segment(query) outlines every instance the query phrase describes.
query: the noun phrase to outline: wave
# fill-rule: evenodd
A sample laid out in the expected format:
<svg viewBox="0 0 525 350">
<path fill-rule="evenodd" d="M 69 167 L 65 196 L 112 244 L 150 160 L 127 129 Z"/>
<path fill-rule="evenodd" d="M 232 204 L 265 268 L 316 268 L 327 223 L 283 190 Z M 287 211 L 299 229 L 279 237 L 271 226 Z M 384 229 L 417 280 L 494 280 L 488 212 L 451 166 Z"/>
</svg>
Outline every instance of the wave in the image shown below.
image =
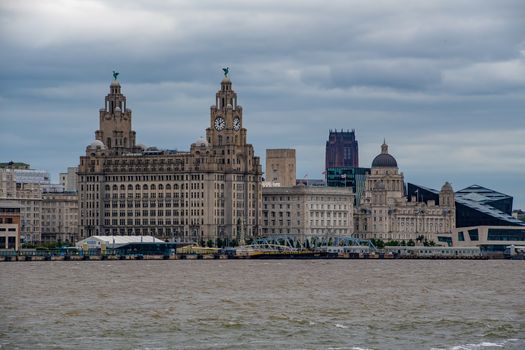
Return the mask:
<svg viewBox="0 0 525 350">
<path fill-rule="evenodd" d="M 502 348 L 506 345 L 510 345 L 515 342 L 519 341 L 519 339 L 511 338 L 513 339 L 509 339 L 498 341 L 484 341 L 477 343 L 471 343 L 459 345 L 452 346 L 447 348 L 433 348 L 430 350 L 473 350 L 487 348 Z"/>
</svg>

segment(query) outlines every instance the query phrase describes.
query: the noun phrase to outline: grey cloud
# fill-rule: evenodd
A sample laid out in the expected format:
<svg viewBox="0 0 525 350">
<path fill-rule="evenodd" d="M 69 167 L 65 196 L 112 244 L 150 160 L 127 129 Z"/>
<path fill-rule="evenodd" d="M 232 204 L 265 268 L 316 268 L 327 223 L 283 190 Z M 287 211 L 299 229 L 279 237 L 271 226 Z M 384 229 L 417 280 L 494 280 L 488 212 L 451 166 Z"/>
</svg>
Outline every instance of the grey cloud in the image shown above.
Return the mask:
<svg viewBox="0 0 525 350">
<path fill-rule="evenodd" d="M 364 86 L 375 86 L 396 88 L 403 89 L 424 89 L 430 85 L 438 85 L 441 81 L 441 74 L 433 62 L 421 62 L 410 60 L 406 60 L 402 61 L 398 60 L 364 60 L 331 67 L 330 78 L 334 87 Z"/>
<path fill-rule="evenodd" d="M 521 1 L 405 1 L 402 5 L 397 1 L 312 1 L 284 2 L 275 0 L 262 2 L 229 1 L 68 1 L 7 1 L 0 5 L 0 160 L 20 160 L 56 173 L 77 162 L 98 126 L 98 111 L 108 90 L 112 69 L 120 70 L 123 90 L 133 111 L 134 128 L 141 143 L 168 148 L 186 149 L 209 125 L 209 109 L 221 78 L 221 67 L 230 66 L 233 83 L 244 111 L 249 140 L 262 158 L 267 147 L 297 147 L 298 176 L 320 177 L 324 161 L 324 143 L 330 128 L 356 128 L 360 145 L 362 164 L 368 166 L 385 136 L 408 179 L 436 187 L 448 179 L 460 185 L 478 182 L 497 189 L 500 182 L 509 181 L 502 190 L 515 195 L 517 205 L 525 207 L 525 188 L 519 177 L 524 175 L 521 163 L 524 101 L 525 3 Z M 429 155 L 440 155 L 435 163 Z"/>
</svg>

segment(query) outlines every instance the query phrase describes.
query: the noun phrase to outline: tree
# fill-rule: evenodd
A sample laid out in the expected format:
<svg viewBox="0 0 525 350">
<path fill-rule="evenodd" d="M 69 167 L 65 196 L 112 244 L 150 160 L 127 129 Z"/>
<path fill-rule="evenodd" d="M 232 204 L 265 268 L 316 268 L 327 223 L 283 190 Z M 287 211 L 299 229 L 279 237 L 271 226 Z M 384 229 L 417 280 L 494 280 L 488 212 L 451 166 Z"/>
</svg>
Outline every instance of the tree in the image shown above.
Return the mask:
<svg viewBox="0 0 525 350">
<path fill-rule="evenodd" d="M 384 248 L 385 244 L 383 240 L 379 239 L 371 239 L 372 244 L 377 248 L 381 249 Z"/>
<path fill-rule="evenodd" d="M 207 243 L 207 247 L 211 247 L 209 248 L 213 247 L 213 242 L 210 238 L 206 243 Z"/>
<path fill-rule="evenodd" d="M 407 242 L 407 246 L 415 246 L 415 242 L 411 239 Z"/>
</svg>

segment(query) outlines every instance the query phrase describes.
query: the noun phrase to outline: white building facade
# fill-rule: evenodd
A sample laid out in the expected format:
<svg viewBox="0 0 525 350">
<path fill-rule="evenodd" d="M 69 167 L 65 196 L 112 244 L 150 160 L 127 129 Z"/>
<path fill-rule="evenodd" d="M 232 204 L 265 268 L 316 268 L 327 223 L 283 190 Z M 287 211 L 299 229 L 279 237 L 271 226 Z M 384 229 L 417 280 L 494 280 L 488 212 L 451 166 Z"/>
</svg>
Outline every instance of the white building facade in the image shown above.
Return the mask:
<svg viewBox="0 0 525 350">
<path fill-rule="evenodd" d="M 351 188 L 320 187 L 309 187 L 302 185 L 291 187 L 263 187 L 263 235 L 282 234 L 290 236 L 295 236 L 299 239 L 316 236 L 349 236 L 354 232 L 353 215 L 353 193 Z"/>
<path fill-rule="evenodd" d="M 44 192 L 42 195 L 42 216 L 41 223 L 42 229 L 41 240 L 45 242 L 67 242 L 74 243 L 78 238 L 78 196 L 76 192 L 70 192 L 61 191 L 57 192 Z"/>
</svg>

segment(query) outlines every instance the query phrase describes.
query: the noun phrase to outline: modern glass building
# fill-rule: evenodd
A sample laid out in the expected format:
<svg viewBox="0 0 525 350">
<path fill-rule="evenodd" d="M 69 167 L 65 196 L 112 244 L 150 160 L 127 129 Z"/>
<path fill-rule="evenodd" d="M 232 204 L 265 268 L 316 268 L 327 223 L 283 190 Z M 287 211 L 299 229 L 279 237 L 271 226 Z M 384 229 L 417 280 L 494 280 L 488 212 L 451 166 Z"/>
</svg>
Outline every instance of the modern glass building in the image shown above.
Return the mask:
<svg viewBox="0 0 525 350">
<path fill-rule="evenodd" d="M 477 185 L 472 185 L 455 193 L 456 211 L 456 227 L 493 226 L 525 226 L 525 222 L 519 220 L 511 216 L 513 199 L 511 196 Z M 439 191 L 410 183 L 408 185 L 408 196 L 409 200 L 422 201 L 434 200 L 439 204 Z"/>
<path fill-rule="evenodd" d="M 370 173 L 370 168 L 348 167 L 333 167 L 327 169 L 326 178 L 327 186 L 332 187 L 352 187 L 353 191 L 355 194 L 355 201 L 354 205 L 359 205 L 362 194 L 365 188 L 366 175 Z"/>
</svg>

